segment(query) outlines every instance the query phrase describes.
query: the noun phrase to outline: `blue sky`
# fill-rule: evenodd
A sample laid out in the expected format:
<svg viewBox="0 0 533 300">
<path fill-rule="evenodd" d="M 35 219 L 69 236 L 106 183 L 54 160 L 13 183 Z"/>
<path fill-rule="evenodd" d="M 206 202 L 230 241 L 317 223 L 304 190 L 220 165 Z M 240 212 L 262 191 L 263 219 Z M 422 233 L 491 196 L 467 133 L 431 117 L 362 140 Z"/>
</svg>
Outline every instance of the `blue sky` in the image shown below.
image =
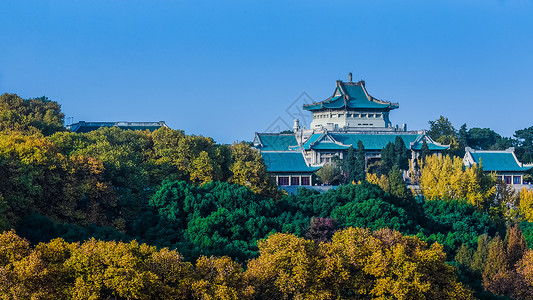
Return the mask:
<svg viewBox="0 0 533 300">
<path fill-rule="evenodd" d="M 348 72 L 353 72 L 354 80 L 365 79 L 368 92 L 376 98 L 400 103 L 400 108 L 391 114 L 393 124 L 407 123 L 410 130 L 428 128 L 427 122 L 443 115 L 449 118 L 457 128 L 465 122 L 470 127 L 489 127 L 507 137 L 517 130 L 533 125 L 533 1 L 454 0 L 410 1 L 191 1 L 129 0 L 45 1 L 1 0 L 0 7 L 3 14 L 0 23 L 0 92 L 16 93 L 24 98 L 46 96 L 61 103 L 66 116 L 76 121 L 165 121 L 173 128 L 212 137 L 221 143 L 253 139 L 254 132 L 266 131 L 292 121 L 304 99 L 323 100 L 331 95 L 337 79 L 347 80 Z"/>
</svg>

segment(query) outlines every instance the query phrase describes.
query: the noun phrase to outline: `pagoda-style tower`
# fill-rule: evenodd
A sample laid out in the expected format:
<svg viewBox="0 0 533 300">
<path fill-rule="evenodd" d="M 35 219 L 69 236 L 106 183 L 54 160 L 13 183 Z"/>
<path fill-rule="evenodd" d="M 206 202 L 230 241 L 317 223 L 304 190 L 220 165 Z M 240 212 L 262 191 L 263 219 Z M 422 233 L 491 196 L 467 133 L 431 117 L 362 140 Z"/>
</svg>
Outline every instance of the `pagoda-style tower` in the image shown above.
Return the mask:
<svg viewBox="0 0 533 300">
<path fill-rule="evenodd" d="M 336 87 L 332 96 L 320 102 L 302 106 L 304 109 L 312 112 L 313 116 L 310 129 L 326 129 L 330 131 L 341 130 L 366 130 L 364 129 L 378 130 L 392 127 L 389 117 L 389 112 L 399 107 L 399 103 L 393 103 L 376 99 L 368 94 L 366 90 L 364 81 L 352 82 L 350 73 L 350 82 L 336 81 Z"/>
</svg>

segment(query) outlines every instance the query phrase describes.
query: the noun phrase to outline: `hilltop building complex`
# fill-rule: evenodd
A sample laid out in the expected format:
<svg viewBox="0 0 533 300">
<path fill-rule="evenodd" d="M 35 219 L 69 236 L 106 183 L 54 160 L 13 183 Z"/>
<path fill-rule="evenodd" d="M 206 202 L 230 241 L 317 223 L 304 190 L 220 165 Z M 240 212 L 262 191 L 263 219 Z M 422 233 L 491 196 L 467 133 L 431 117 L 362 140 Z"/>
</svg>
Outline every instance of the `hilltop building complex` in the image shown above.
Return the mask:
<svg viewBox="0 0 533 300">
<path fill-rule="evenodd" d="M 338 80 L 332 96 L 320 102 L 304 105 L 304 109 L 312 113 L 312 121 L 309 129 L 300 127 L 299 120 L 295 119 L 292 133 L 255 133 L 253 144 L 261 153 L 269 171 L 279 185 L 312 185 L 312 173 L 325 164 L 330 163 L 335 155 L 343 160 L 350 145 L 356 149 L 359 140 L 363 143 L 365 150 L 365 160 L 369 162 L 381 159 L 381 150 L 390 142 L 394 143 L 397 136 L 402 138 L 406 146 L 412 153 L 413 160 L 419 156 L 423 141 L 427 143 L 429 150 L 435 153 L 440 153 L 450 147 L 446 145 L 442 145 L 434 141 L 423 131 L 408 131 L 405 124 L 401 127 L 393 126 L 389 118 L 390 112 L 399 108 L 399 104 L 376 99 L 367 92 L 364 81 L 352 82 L 351 73 L 348 83 Z"/>
</svg>

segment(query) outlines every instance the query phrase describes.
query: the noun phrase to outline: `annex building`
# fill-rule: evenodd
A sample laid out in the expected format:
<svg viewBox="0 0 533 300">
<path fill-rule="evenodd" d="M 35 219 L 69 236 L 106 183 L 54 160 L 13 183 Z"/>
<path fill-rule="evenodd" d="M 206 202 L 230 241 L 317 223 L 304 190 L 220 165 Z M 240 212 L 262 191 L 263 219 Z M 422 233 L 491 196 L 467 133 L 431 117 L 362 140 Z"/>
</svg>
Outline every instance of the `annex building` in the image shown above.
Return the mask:
<svg viewBox="0 0 533 300">
<path fill-rule="evenodd" d="M 495 173 L 497 180 L 504 182 L 508 185 L 512 186 L 516 189 L 521 189 L 524 185 L 523 177 L 526 172 L 533 168 L 533 164 L 524 164 L 519 161 L 518 160 L 514 152 L 514 147 L 511 147 L 505 150 L 477 150 L 467 147 L 465 150 L 465 155 L 463 159 L 465 166 L 469 167 L 475 164 L 481 165 L 485 173 Z"/>
<path fill-rule="evenodd" d="M 390 142 L 394 143 L 397 136 L 402 138 L 406 146 L 412 153 L 412 159 L 415 160 L 419 155 L 423 143 L 425 140 L 430 151 L 436 153 L 440 153 L 450 147 L 446 145 L 442 145 L 434 141 L 423 131 L 408 131 L 405 123 L 402 127 L 394 126 L 389 118 L 391 111 L 399 108 L 399 104 L 374 98 L 367 92 L 364 81 L 352 82 L 351 73 L 348 82 L 336 81 L 336 85 L 332 96 L 322 101 L 302 106 L 312 114 L 312 121 L 309 129 L 299 127 L 299 119 L 294 119 L 293 133 L 256 133 L 252 144 L 260 151 L 267 167 L 268 172 L 275 178 L 278 185 L 312 185 L 313 173 L 325 164 L 332 162 L 333 157 L 344 158 L 350 146 L 357 148 L 358 140 L 363 143 L 365 150 L 365 159 L 367 163 L 381 158 L 381 151 Z"/>
<path fill-rule="evenodd" d="M 145 130 L 154 131 L 162 127 L 168 127 L 165 123 L 165 121 L 153 122 L 128 122 L 124 121 L 114 122 L 92 122 L 80 121 L 66 126 L 66 128 L 74 132 L 79 133 L 84 133 L 92 131 L 97 130 L 102 127 L 117 127 L 121 129 L 128 130 Z"/>
</svg>

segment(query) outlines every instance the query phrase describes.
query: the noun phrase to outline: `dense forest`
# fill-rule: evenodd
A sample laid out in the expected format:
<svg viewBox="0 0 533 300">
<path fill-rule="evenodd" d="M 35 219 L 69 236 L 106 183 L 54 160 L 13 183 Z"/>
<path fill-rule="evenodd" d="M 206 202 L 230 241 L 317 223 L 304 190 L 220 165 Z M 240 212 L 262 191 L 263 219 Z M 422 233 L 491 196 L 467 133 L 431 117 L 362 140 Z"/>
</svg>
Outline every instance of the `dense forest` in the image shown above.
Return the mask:
<svg viewBox="0 0 533 300">
<path fill-rule="evenodd" d="M 532 299 L 533 288 L 533 191 L 522 190 L 519 194 L 478 167 L 465 168 L 458 157 L 465 146 L 481 149 L 500 149 L 514 146 L 523 163 L 533 161 L 533 127 L 516 131 L 515 138 L 505 138 L 488 129 L 462 127 L 457 131 L 445 117 L 430 122 L 430 135 L 437 141 L 452 145 L 448 154 L 440 157 L 425 155 L 413 166 L 409 166 L 409 158 L 401 139 L 387 146 L 381 163 L 361 169 L 362 144 L 349 152 L 350 159 L 338 162 L 333 171 L 344 184 L 323 194 L 302 188 L 294 196 L 279 191 L 268 175 L 260 154 L 245 142 L 219 146 L 212 138 L 185 134 L 179 130 L 161 128 L 152 132 L 104 128 L 84 134 L 65 130 L 60 105 L 46 98 L 23 99 L 13 94 L 2 94 L 0 101 L 0 233 L 0 299 L 311 299 L 500 299 L 505 298 Z M 421 188 L 410 190 L 402 179 L 402 170 L 409 170 Z"/>
</svg>

